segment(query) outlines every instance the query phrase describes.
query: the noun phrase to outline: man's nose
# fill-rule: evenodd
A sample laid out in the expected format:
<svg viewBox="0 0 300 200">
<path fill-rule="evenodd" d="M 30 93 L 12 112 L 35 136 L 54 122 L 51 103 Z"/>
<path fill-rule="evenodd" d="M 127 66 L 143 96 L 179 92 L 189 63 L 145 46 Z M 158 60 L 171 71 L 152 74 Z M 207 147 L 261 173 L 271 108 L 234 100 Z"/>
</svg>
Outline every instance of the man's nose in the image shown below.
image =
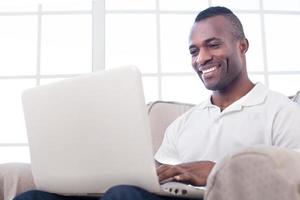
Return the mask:
<svg viewBox="0 0 300 200">
<path fill-rule="evenodd" d="M 210 52 L 206 49 L 201 49 L 199 52 L 197 57 L 196 58 L 196 63 L 201 65 L 205 65 L 206 63 L 212 59 L 212 56 Z"/>
</svg>

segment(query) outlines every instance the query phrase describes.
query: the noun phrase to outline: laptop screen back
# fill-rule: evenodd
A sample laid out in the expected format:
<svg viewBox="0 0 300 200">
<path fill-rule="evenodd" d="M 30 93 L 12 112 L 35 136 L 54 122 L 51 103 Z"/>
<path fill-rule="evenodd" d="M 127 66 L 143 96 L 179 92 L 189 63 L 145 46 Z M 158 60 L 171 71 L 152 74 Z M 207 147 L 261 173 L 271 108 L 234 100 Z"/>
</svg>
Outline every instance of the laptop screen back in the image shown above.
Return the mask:
<svg viewBox="0 0 300 200">
<path fill-rule="evenodd" d="M 46 85 L 27 90 L 23 95 L 23 105 L 26 123 L 31 156 L 32 169 L 36 185 L 39 189 L 51 192 L 69 194 L 103 193 L 113 185 L 124 184 L 137 185 L 155 193 L 160 190 L 154 165 L 150 129 L 144 99 L 140 72 L 135 67 L 123 67 L 115 69 L 99 72 Z"/>
</svg>

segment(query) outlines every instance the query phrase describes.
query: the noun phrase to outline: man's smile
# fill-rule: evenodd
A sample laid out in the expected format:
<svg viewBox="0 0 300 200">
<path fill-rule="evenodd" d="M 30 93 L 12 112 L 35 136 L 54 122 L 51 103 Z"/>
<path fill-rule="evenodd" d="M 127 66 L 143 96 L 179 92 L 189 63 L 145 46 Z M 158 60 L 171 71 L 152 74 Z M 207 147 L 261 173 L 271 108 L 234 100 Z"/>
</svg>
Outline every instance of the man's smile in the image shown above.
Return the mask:
<svg viewBox="0 0 300 200">
<path fill-rule="evenodd" d="M 202 66 L 198 67 L 198 71 L 199 71 L 202 79 L 209 79 L 216 75 L 217 72 L 218 74 L 218 70 L 221 66 L 220 65 L 215 63 L 216 64 L 211 64 L 208 66 Z"/>
<path fill-rule="evenodd" d="M 203 73 L 201 74 L 206 74 L 216 70 L 217 68 L 217 66 L 215 66 L 201 71 Z"/>
</svg>

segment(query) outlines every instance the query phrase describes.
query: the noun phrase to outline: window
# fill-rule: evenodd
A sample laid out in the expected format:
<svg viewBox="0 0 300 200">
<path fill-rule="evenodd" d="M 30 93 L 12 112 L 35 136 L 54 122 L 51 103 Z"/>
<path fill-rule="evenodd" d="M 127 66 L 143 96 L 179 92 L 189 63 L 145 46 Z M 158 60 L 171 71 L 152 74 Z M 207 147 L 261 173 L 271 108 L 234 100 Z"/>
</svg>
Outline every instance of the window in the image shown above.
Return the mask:
<svg viewBox="0 0 300 200">
<path fill-rule="evenodd" d="M 246 36 L 250 42 L 250 46 L 246 55 L 247 59 L 247 66 L 250 78 L 255 82 L 262 82 L 272 89 L 292 96 L 300 87 L 300 64 L 297 58 L 297 45 L 300 44 L 299 30 L 293 26 L 300 23 L 300 4 L 298 0 L 277 1 L 267 0 L 255 0 L 242 2 L 238 0 L 150 0 L 139 1 L 125 0 L 105 0 L 106 29 L 106 68 L 122 65 L 137 65 L 141 70 L 144 77 L 151 78 L 152 89 L 157 86 L 157 90 L 145 88 L 146 100 L 151 101 L 159 99 L 168 100 L 187 101 L 193 103 L 199 103 L 210 93 L 202 87 L 202 84 L 193 71 L 190 62 L 190 56 L 188 52 L 188 35 L 194 19 L 200 10 L 210 5 L 214 6 L 218 5 L 229 7 L 235 12 L 242 22 Z M 149 80 L 145 85 L 149 86 Z M 289 83 L 291 79 L 293 86 Z"/>
<path fill-rule="evenodd" d="M 246 36 L 250 42 L 250 47 L 247 53 L 247 66 L 250 78 L 255 82 L 262 82 L 272 89 L 290 96 L 300 89 L 300 62 L 297 58 L 297 46 L 300 42 L 299 36 L 300 32 L 295 25 L 300 23 L 300 5 L 299 0 L 276 1 L 272 0 L 253 0 L 249 1 L 231 0 L 85 0 L 15 0 L 13 1 L 0 1 L 0 67 L 0 110 L 0 163 L 18 161 L 29 162 L 30 160 L 22 109 L 21 98 L 22 91 L 28 88 L 68 78 L 98 70 L 126 65 L 135 65 L 141 69 L 146 101 L 163 100 L 180 101 L 194 103 L 198 103 L 207 98 L 210 93 L 203 87 L 202 83 L 192 69 L 188 47 L 188 36 L 195 17 L 199 11 L 213 5 L 223 5 L 232 9 L 241 20 L 244 26 Z"/>
<path fill-rule="evenodd" d="M 21 101 L 21 95 L 24 90 L 39 85 L 93 71 L 92 70 L 92 5 L 93 1 L 79 0 L 74 1 L 66 0 L 54 1 L 46 0 L 42 1 L 28 0 L 25 1 L 19 0 L 13 1 L 0 1 L 0 24 L 1 28 L 0 35 L 0 52 L 1 56 L 0 63 L 0 89 L 1 93 L 0 102 L 0 118 L 1 122 L 0 129 L 0 163 L 7 162 L 30 162 L 30 158 Z"/>
</svg>

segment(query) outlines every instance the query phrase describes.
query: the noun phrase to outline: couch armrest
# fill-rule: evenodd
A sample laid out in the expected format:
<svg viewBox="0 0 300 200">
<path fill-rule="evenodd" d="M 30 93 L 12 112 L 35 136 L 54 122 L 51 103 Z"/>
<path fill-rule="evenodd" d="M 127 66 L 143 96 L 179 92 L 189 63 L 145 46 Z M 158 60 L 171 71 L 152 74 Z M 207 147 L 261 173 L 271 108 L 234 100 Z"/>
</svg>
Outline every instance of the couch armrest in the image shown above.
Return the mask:
<svg viewBox="0 0 300 200">
<path fill-rule="evenodd" d="M 281 200 L 286 199 L 293 200 L 300 199 L 300 192 L 299 188 L 300 184 L 300 153 L 294 151 L 276 147 L 254 147 L 239 152 L 227 157 L 215 166 L 208 179 L 206 198 L 208 200 L 223 200 L 227 199 L 234 200 Z"/>
<path fill-rule="evenodd" d="M 21 193 L 35 188 L 35 186 L 33 180 L 30 164 L 22 163 L 7 163 L 5 164 L 0 164 L 0 200 L 12 200 L 16 195 Z"/>
</svg>

